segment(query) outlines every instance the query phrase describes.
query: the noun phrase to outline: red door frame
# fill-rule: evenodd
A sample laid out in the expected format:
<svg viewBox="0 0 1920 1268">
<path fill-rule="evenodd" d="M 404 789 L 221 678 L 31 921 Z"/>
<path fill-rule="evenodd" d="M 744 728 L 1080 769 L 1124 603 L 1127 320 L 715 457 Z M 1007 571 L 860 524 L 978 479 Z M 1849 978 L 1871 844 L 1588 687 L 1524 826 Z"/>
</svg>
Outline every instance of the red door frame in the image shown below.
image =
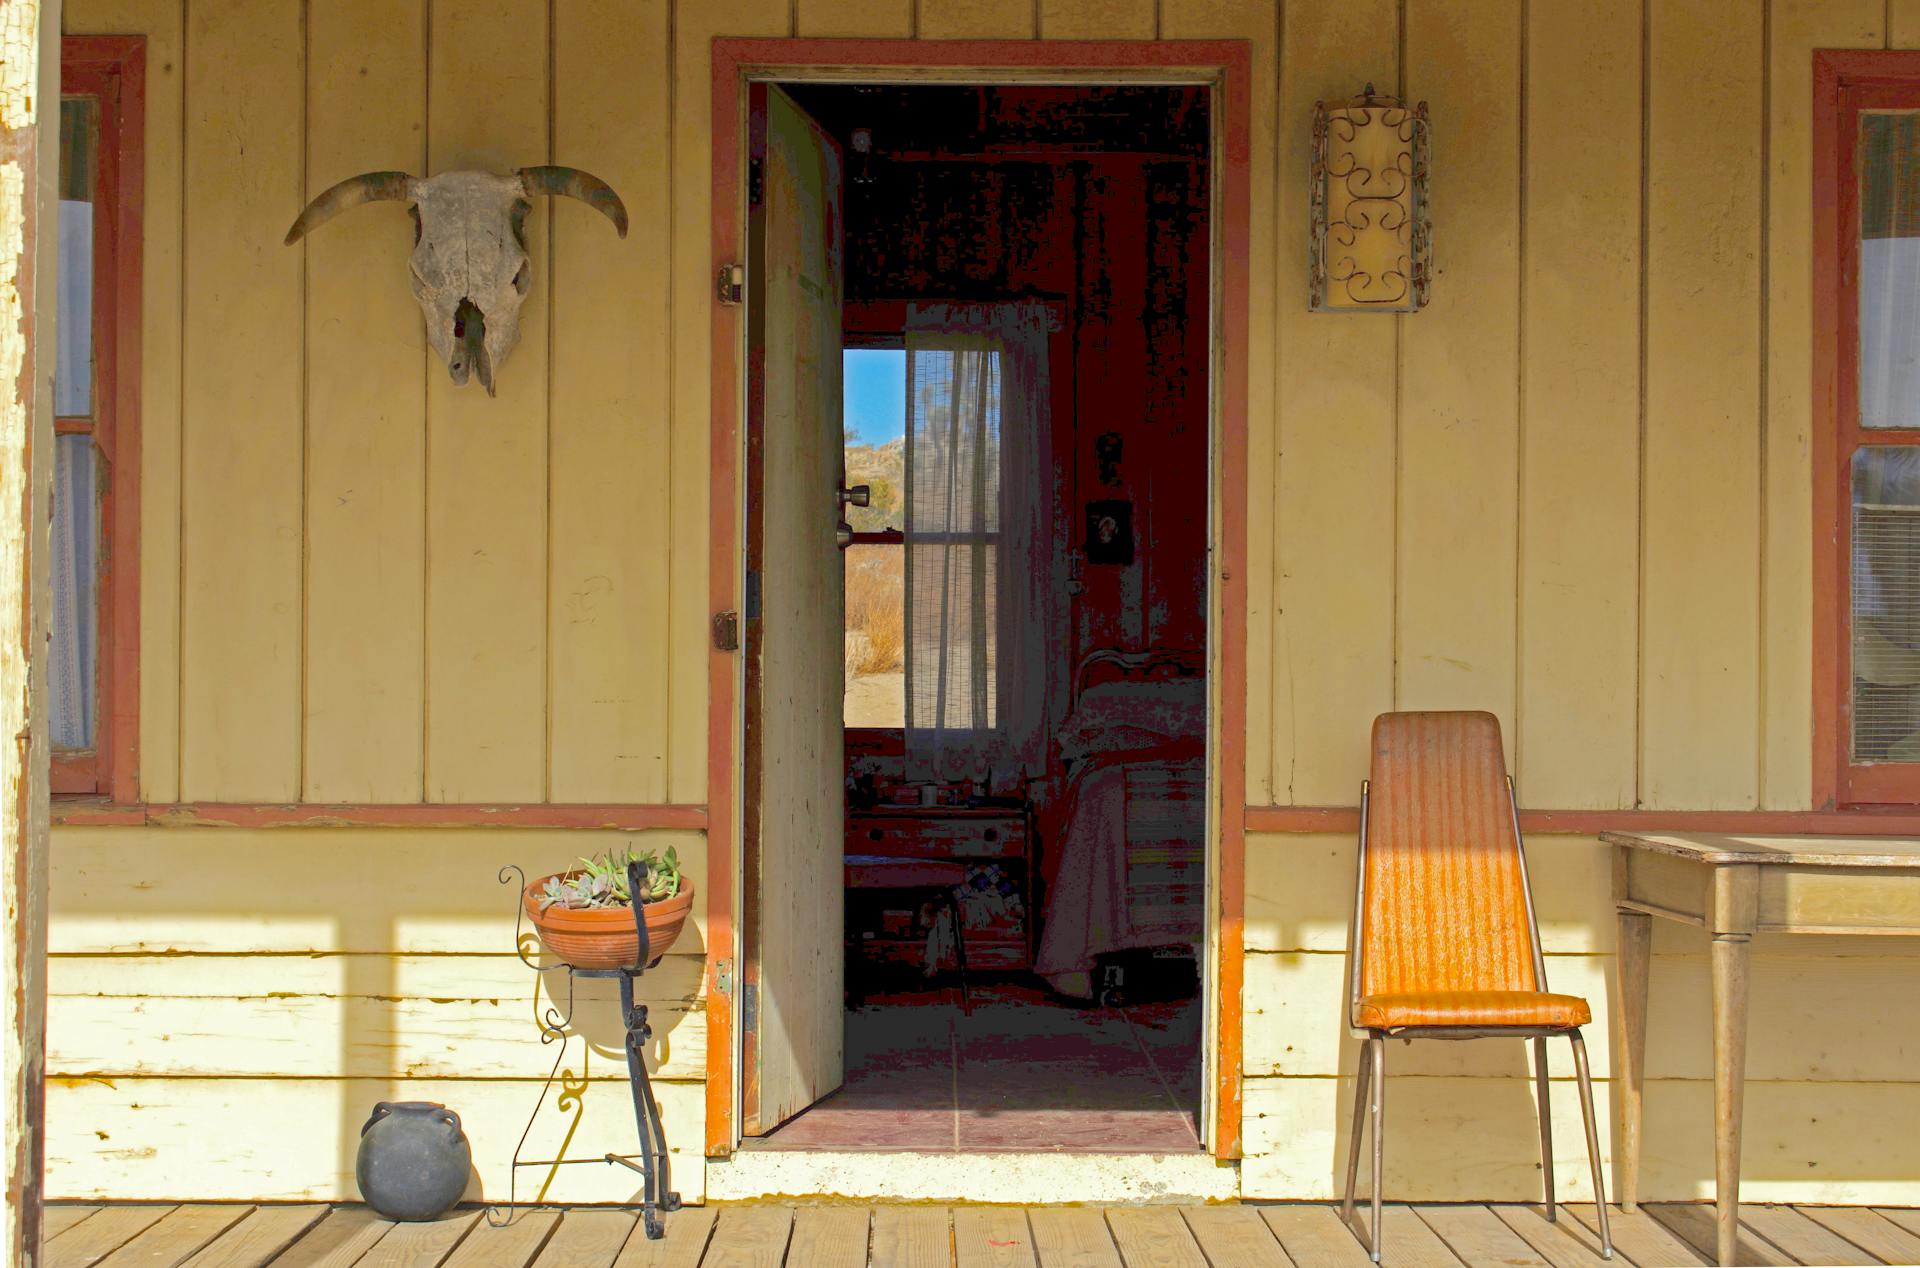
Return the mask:
<svg viewBox="0 0 1920 1268">
<path fill-rule="evenodd" d="M 1812 501 L 1813 803 L 1817 810 L 1865 806 L 1911 806 L 1920 802 L 1920 772 L 1908 764 L 1856 765 L 1851 761 L 1851 631 L 1849 559 L 1851 474 L 1845 459 L 1855 444 L 1868 440 L 1914 443 L 1913 431 L 1864 432 L 1858 425 L 1858 191 L 1854 165 L 1854 121 L 1861 109 L 1920 106 L 1920 51 L 1817 50 L 1813 60 L 1813 497 Z"/>
<path fill-rule="evenodd" d="M 930 72 L 954 81 L 1047 78 L 1047 72 L 1067 72 L 1067 82 L 1178 81 L 1212 85 L 1215 145 L 1212 157 L 1214 260 L 1211 372 L 1214 425 L 1212 666 L 1218 687 L 1212 748 L 1215 784 L 1209 810 L 1219 845 L 1215 863 L 1215 1081 L 1209 1137 L 1211 1152 L 1222 1160 L 1240 1156 L 1244 946 L 1246 534 L 1251 118 L 1251 52 L 1245 40 L 1131 42 L 716 39 L 712 44 L 712 269 L 743 261 L 746 92 L 748 80 L 806 76 L 824 69 L 844 71 L 849 80 L 911 77 Z M 734 960 L 739 758 L 737 728 L 740 663 L 737 652 L 714 649 L 709 660 L 708 843 L 708 1061 L 706 1091 L 706 1154 L 727 1157 L 734 1145 L 734 1021 L 731 997 L 719 982 Z M 711 325 L 710 610 L 716 614 L 738 610 L 741 510 L 738 485 L 746 354 L 744 308 L 715 302 Z"/>
</svg>

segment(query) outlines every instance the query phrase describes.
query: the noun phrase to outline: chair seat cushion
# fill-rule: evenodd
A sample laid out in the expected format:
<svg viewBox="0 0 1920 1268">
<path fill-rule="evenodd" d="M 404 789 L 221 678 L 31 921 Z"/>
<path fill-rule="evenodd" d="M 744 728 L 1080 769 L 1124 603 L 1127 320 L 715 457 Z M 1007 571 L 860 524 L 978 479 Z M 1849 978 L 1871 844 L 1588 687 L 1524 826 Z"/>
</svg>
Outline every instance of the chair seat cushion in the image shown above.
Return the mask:
<svg viewBox="0 0 1920 1268">
<path fill-rule="evenodd" d="M 1578 996 L 1529 991 L 1436 991 L 1363 996 L 1356 1002 L 1354 1025 L 1371 1030 L 1393 1030 L 1418 1027 L 1542 1027 L 1572 1029 L 1591 1023 L 1591 1012 L 1586 1000 Z"/>
</svg>

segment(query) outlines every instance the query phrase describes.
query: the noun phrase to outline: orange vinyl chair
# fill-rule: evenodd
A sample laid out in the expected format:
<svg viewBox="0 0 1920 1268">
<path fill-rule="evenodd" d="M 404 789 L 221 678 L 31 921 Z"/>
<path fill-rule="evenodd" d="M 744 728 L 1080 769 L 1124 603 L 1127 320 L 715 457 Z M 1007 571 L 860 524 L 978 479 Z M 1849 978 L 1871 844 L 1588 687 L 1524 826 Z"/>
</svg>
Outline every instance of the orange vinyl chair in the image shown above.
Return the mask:
<svg viewBox="0 0 1920 1268">
<path fill-rule="evenodd" d="M 1547 1218 L 1556 1219 L 1546 1040 L 1564 1034 L 1571 1042 L 1581 1098 L 1604 1256 L 1612 1257 L 1589 1066 L 1580 1028 L 1592 1020 L 1585 998 L 1549 993 L 1512 784 L 1505 767 L 1498 720 L 1486 712 L 1406 712 L 1382 714 L 1373 725 L 1370 778 L 1363 786 L 1354 920 L 1350 932 L 1350 1025 L 1366 1036 L 1359 1065 L 1343 1215 L 1352 1220 L 1361 1138 L 1372 1118 L 1371 1258 L 1380 1261 L 1386 1040 L 1516 1037 L 1533 1039 Z"/>
</svg>

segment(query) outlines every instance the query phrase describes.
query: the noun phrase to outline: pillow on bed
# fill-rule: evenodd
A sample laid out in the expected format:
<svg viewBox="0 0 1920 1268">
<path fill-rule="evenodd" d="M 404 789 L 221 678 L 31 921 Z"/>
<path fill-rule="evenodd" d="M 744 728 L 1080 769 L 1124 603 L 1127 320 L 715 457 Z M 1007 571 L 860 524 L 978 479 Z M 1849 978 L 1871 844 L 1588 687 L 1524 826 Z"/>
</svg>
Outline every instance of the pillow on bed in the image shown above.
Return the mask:
<svg viewBox="0 0 1920 1268">
<path fill-rule="evenodd" d="M 1062 755 L 1067 759 L 1147 748 L 1179 739 L 1204 737 L 1206 728 L 1204 683 L 1196 678 L 1170 681 L 1119 681 L 1100 684 L 1086 690 L 1062 726 L 1059 739 Z"/>
</svg>

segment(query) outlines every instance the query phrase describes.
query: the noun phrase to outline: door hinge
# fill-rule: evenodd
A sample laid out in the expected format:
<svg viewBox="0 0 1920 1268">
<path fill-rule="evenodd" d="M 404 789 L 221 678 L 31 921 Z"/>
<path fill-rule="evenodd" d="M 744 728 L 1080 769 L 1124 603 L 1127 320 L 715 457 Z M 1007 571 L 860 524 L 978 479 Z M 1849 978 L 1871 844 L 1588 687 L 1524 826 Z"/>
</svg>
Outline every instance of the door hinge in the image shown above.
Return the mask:
<svg viewBox="0 0 1920 1268">
<path fill-rule="evenodd" d="M 760 206 L 763 200 L 764 184 L 764 167 L 763 160 L 759 158 L 751 158 L 748 165 L 748 203 L 750 208 Z"/>
<path fill-rule="evenodd" d="M 720 303 L 736 307 L 744 302 L 745 269 L 743 264 L 732 263 L 721 266 L 717 279 L 717 292 Z"/>
<path fill-rule="evenodd" d="M 748 569 L 745 575 L 744 616 L 747 621 L 758 621 L 761 616 L 761 578 L 758 570 Z"/>
<path fill-rule="evenodd" d="M 715 961 L 713 989 L 719 994 L 726 996 L 732 996 L 732 969 L 731 960 L 723 958 Z"/>
<path fill-rule="evenodd" d="M 741 992 L 741 1005 L 742 1033 L 752 1034 L 757 1032 L 757 985 L 752 983 L 744 983 Z"/>
<path fill-rule="evenodd" d="M 739 617 L 737 612 L 729 610 L 714 615 L 712 619 L 712 637 L 715 650 L 730 652 L 739 650 Z"/>
</svg>

